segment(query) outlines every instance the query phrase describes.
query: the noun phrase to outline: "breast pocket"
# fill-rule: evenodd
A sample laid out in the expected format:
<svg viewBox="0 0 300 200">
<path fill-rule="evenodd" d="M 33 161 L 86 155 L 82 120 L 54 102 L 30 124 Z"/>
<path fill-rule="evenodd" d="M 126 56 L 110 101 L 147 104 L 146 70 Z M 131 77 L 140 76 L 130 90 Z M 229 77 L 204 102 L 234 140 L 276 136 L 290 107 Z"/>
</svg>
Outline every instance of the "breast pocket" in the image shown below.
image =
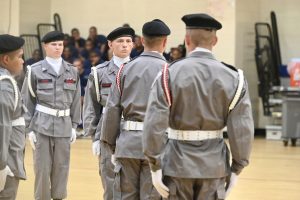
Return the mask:
<svg viewBox="0 0 300 200">
<path fill-rule="evenodd" d="M 63 85 L 64 91 L 64 102 L 70 104 L 73 102 L 73 98 L 76 91 L 76 83 L 64 83 L 64 87 Z"/>
<path fill-rule="evenodd" d="M 54 98 L 54 93 L 53 88 L 54 90 L 54 85 L 51 81 L 50 83 L 41 83 L 37 84 L 37 98 L 41 101 L 48 102 L 52 102 Z"/>
<path fill-rule="evenodd" d="M 105 105 L 110 91 L 110 87 L 101 87 L 100 91 L 101 101 L 101 102 L 105 103 L 102 105 Z"/>
</svg>

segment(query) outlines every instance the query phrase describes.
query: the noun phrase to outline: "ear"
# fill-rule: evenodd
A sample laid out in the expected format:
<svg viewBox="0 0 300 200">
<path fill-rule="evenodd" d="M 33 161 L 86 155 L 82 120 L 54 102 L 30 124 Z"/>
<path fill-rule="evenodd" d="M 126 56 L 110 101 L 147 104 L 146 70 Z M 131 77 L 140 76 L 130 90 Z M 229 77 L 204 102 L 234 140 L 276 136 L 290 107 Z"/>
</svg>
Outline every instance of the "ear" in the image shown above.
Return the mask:
<svg viewBox="0 0 300 200">
<path fill-rule="evenodd" d="M 10 58 L 8 55 L 3 55 L 2 60 L 2 62 L 5 63 L 3 64 L 7 66 L 9 62 Z"/>
<path fill-rule="evenodd" d="M 218 37 L 216 35 L 213 39 L 212 44 L 214 47 L 216 45 L 218 41 Z"/>
<path fill-rule="evenodd" d="M 145 45 L 145 41 L 143 35 L 141 38 L 141 42 L 144 47 Z"/>
<path fill-rule="evenodd" d="M 108 40 L 108 44 L 109 48 L 112 48 L 112 42 Z"/>
<path fill-rule="evenodd" d="M 186 46 L 190 46 L 191 42 L 191 40 L 190 36 L 186 34 L 185 37 L 185 42 Z"/>
<path fill-rule="evenodd" d="M 163 47 L 165 50 L 167 43 L 167 36 L 163 41 Z"/>
</svg>

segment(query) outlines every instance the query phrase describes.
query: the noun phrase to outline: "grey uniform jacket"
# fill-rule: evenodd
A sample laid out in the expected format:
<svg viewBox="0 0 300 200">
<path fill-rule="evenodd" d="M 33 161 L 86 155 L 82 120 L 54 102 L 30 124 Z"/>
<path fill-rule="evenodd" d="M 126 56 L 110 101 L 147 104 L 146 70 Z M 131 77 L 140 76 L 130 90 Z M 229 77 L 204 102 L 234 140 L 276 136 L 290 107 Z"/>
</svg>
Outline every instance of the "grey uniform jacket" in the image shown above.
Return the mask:
<svg viewBox="0 0 300 200">
<path fill-rule="evenodd" d="M 110 61 L 100 64 L 96 66 L 97 72 L 99 91 L 100 98 L 100 102 L 98 102 L 97 97 L 96 91 L 95 82 L 93 70 L 89 76 L 88 82 L 86 87 L 86 91 L 84 99 L 83 112 L 83 122 L 85 134 L 92 136 L 93 140 L 100 140 L 101 127 L 102 123 L 102 114 L 104 110 L 110 89 L 111 85 L 115 81 L 115 77 L 119 69 L 114 63 L 112 59 Z"/>
<path fill-rule="evenodd" d="M 2 169 L 7 165 L 9 166 L 13 173 L 15 177 L 22 179 L 26 179 L 26 175 L 24 167 L 25 136 L 25 126 L 12 126 L 12 120 L 18 119 L 18 118 L 23 116 L 25 110 L 22 104 L 22 100 L 18 89 L 18 101 L 17 105 L 16 110 L 14 110 L 15 98 L 15 92 L 12 83 L 8 80 L 0 80 L 0 108 L 1 112 L 0 123 L 0 146 L 1 152 L 0 169 Z M 0 67 L 0 75 L 7 75 L 11 76 L 7 70 Z"/>
<path fill-rule="evenodd" d="M 219 178 L 228 175 L 230 171 L 229 158 L 229 152 L 223 139 L 214 139 L 199 141 L 189 141 L 169 140 L 165 148 L 163 167 L 160 161 L 161 157 L 161 150 L 164 146 L 162 139 L 164 133 L 168 127 L 178 130 L 221 130 L 227 125 L 230 146 L 232 154 L 232 161 L 231 170 L 238 174 L 248 163 L 254 131 L 251 106 L 248 89 L 246 81 L 240 98 L 234 109 L 228 114 L 229 106 L 235 94 L 238 84 L 238 72 L 225 66 L 215 59 L 211 53 L 195 51 L 189 54 L 186 58 L 172 64 L 169 71 L 169 84 L 172 102 L 171 107 L 169 107 L 162 86 L 161 77 L 157 79 L 151 91 L 148 107 L 144 123 L 143 149 L 145 154 L 150 161 L 151 169 L 155 171 L 162 168 L 165 175 L 176 177 L 195 178 Z"/>
<path fill-rule="evenodd" d="M 142 149 L 142 139 L 143 131 L 131 131 L 121 130 L 120 136 L 119 134 L 121 115 L 122 113 L 125 121 L 132 121 L 143 122 L 144 120 L 147 104 L 152 83 L 157 75 L 162 69 L 166 61 L 164 57 L 158 53 L 152 52 L 143 52 L 141 55 L 124 66 L 123 72 L 121 76 L 121 96 L 116 84 L 113 85 L 111 92 L 109 96 L 104 115 L 101 139 L 112 146 L 112 150 L 116 144 L 116 150 L 115 154 L 117 157 L 121 157 L 141 159 L 145 159 Z"/>
<path fill-rule="evenodd" d="M 80 83 L 77 71 L 72 65 L 64 61 L 63 62 L 58 75 L 46 60 L 38 62 L 31 66 L 31 85 L 36 97 L 33 97 L 30 92 L 28 86 L 28 71 L 26 75 L 21 92 L 24 99 L 25 104 L 29 111 L 25 114 L 26 128 L 27 128 L 26 132 L 34 131 L 48 136 L 57 137 L 71 137 L 71 128 L 76 128 L 80 121 L 80 114 L 81 110 L 80 101 Z M 46 114 L 35 110 L 36 104 L 39 104 L 54 109 L 63 110 L 70 109 L 70 116 L 58 117 Z"/>
</svg>

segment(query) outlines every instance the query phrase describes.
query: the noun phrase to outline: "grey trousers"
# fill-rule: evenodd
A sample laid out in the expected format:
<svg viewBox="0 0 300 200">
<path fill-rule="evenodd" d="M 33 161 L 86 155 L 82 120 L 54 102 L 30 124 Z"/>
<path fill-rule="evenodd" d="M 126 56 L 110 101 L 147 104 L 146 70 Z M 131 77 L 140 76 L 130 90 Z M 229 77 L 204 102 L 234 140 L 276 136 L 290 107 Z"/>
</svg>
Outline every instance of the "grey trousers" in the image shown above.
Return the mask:
<svg viewBox="0 0 300 200">
<path fill-rule="evenodd" d="M 33 151 L 34 169 L 35 176 L 34 193 L 35 200 L 50 200 L 51 198 L 56 199 L 62 199 L 66 198 L 67 194 L 67 184 L 69 172 L 70 156 L 70 138 L 66 138 L 50 137 L 42 134 L 36 133 L 37 140 L 36 145 L 36 150 Z"/>
<path fill-rule="evenodd" d="M 168 199 L 171 200 L 221 200 L 225 199 L 225 178 L 215 179 L 195 179 L 179 178 L 167 176 L 165 176 L 163 180 L 164 184 L 169 188 L 170 194 Z"/>
<path fill-rule="evenodd" d="M 15 200 L 16 198 L 18 188 L 19 184 L 19 179 L 15 177 L 13 177 L 7 176 L 7 177 L 4 189 L 0 192 L 0 200 Z"/>
<path fill-rule="evenodd" d="M 149 164 L 147 160 L 134 159 L 128 158 L 118 158 L 116 167 L 115 168 L 116 175 L 114 185 L 114 200 L 138 200 L 136 199 L 143 200 L 160 200 L 161 198 L 159 194 L 152 184 L 152 182 Z"/>
<path fill-rule="evenodd" d="M 104 192 L 103 196 L 103 200 L 112 200 L 113 198 L 113 186 L 115 174 L 114 171 L 114 166 L 111 162 L 111 151 L 106 143 L 102 142 L 101 141 L 100 147 L 101 151 L 99 158 L 98 157 L 99 163 L 99 174 L 101 178 L 103 188 Z"/>
</svg>

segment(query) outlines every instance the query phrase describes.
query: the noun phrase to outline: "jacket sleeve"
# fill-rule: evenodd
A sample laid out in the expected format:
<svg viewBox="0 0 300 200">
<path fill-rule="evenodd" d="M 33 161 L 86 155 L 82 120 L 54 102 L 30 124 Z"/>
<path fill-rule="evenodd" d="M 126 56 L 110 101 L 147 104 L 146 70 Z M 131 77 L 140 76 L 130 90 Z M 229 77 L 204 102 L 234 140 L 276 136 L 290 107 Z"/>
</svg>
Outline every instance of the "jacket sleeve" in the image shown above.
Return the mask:
<svg viewBox="0 0 300 200">
<path fill-rule="evenodd" d="M 117 87 L 116 81 L 115 81 L 112 86 L 108 97 L 106 105 L 104 114 L 103 115 L 103 120 L 102 127 L 101 132 L 102 130 L 101 136 L 101 140 L 109 144 L 113 152 L 116 144 L 116 140 L 120 132 L 120 124 L 122 111 L 120 101 L 120 93 Z"/>
<path fill-rule="evenodd" d="M 73 101 L 70 108 L 70 114 L 72 122 L 72 128 L 77 128 L 78 124 L 80 124 L 81 116 L 81 93 L 80 80 L 78 75 L 76 71 L 76 81 L 77 79 L 76 86 L 76 91 L 73 97 Z"/>
<path fill-rule="evenodd" d="M 249 159 L 252 146 L 252 142 L 254 137 L 254 125 L 252 115 L 252 111 L 247 82 L 245 81 L 244 87 L 239 101 L 233 110 L 229 114 L 227 121 L 227 129 L 229 141 L 232 157 L 231 171 L 237 174 L 241 172 L 243 168 L 249 164 Z"/>
<path fill-rule="evenodd" d="M 165 144 L 165 132 L 169 125 L 169 112 L 170 114 L 169 108 L 161 83 L 161 75 L 156 81 L 153 86 L 150 93 L 148 102 L 147 109 L 144 121 L 144 131 L 142 140 L 143 144 L 143 151 L 150 164 L 151 171 L 155 171 L 162 168 L 161 165 L 161 157 Z"/>
<path fill-rule="evenodd" d="M 83 107 L 83 124 L 84 130 L 86 135 L 88 135 L 92 136 L 93 141 L 101 139 L 99 137 L 96 137 L 96 131 L 102 112 L 103 107 L 102 106 L 97 100 L 96 91 L 93 74 L 91 73 L 89 77 L 85 92 Z"/>
<path fill-rule="evenodd" d="M 36 98 L 32 96 L 29 90 L 28 83 L 28 71 L 23 82 L 23 87 L 22 85 L 21 93 L 24 103 L 27 109 L 27 111 L 24 115 L 25 120 L 26 124 L 26 133 L 28 133 L 32 131 L 29 127 L 31 122 L 31 120 L 34 114 L 36 105 Z M 32 89 L 33 89 L 33 92 L 36 92 L 36 85 L 35 76 L 33 72 L 32 72 L 30 77 Z"/>
<path fill-rule="evenodd" d="M 7 164 L 8 154 L 10 139 L 12 132 L 12 127 L 11 122 L 13 117 L 14 107 L 14 93 L 13 86 L 10 84 L 1 84 L 0 87 L 0 110 L 1 114 L 0 121 L 0 170 L 4 169 L 5 168 Z M 2 80 L 1 82 L 6 82 L 6 80 Z"/>
</svg>

